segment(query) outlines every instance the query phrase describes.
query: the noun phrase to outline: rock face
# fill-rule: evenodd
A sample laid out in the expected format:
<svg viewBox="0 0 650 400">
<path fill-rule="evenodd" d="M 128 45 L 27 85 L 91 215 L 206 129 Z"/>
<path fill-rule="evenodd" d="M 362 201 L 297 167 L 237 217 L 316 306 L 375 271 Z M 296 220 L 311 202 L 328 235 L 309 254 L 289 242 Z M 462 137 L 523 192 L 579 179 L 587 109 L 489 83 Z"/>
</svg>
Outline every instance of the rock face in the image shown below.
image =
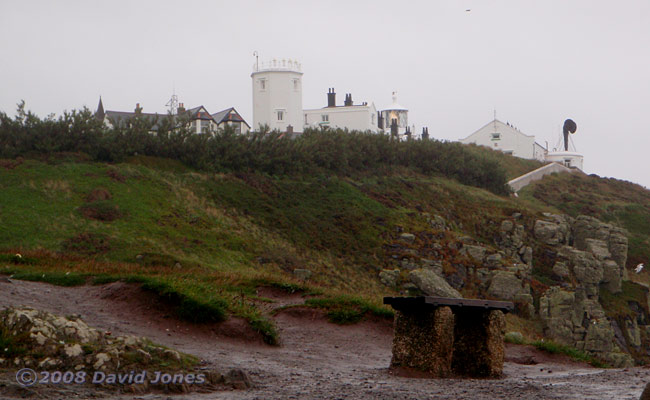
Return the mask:
<svg viewBox="0 0 650 400">
<path fill-rule="evenodd" d="M 427 295 L 432 296 L 458 298 L 462 298 L 462 295 L 455 289 L 449 285 L 446 280 L 431 270 L 425 269 L 417 269 L 409 273 L 409 278 L 421 291 Z"/>
</svg>

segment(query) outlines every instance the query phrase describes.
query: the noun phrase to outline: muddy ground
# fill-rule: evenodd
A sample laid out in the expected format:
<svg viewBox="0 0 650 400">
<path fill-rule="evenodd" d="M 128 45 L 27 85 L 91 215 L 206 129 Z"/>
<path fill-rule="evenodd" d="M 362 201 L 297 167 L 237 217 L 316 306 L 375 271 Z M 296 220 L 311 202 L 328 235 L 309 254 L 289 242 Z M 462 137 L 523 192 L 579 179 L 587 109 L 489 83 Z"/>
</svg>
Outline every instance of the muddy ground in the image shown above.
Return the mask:
<svg viewBox="0 0 650 400">
<path fill-rule="evenodd" d="M 13 305 L 27 305 L 62 315 L 79 314 L 90 325 L 117 335 L 146 336 L 159 343 L 199 357 L 209 366 L 225 370 L 240 368 L 247 372 L 253 384 L 252 389 L 171 395 L 162 393 L 121 394 L 115 390 L 106 391 L 90 386 L 36 386 L 25 390 L 12 384 L 14 371 L 5 371 L 0 378 L 0 398 L 22 397 L 56 399 L 86 398 L 125 399 L 429 399 L 618 399 L 638 399 L 645 385 L 650 379 L 650 369 L 640 367 L 625 369 L 598 369 L 557 356 L 551 356 L 527 346 L 508 345 L 503 378 L 488 380 L 466 379 L 433 379 L 398 376 L 388 369 L 391 356 L 392 327 L 387 321 L 365 321 L 355 325 L 341 326 L 328 323 L 319 310 L 291 309 L 274 316 L 283 343 L 276 347 L 265 345 L 243 320 L 232 319 L 222 324 L 196 325 L 181 322 L 174 318 L 168 307 L 150 293 L 142 291 L 138 286 L 119 282 L 106 285 L 67 288 L 41 283 L 10 280 L 0 277 L 0 308 Z M 303 302 L 302 297 L 264 289 L 259 295 L 277 300 L 270 307 Z"/>
</svg>

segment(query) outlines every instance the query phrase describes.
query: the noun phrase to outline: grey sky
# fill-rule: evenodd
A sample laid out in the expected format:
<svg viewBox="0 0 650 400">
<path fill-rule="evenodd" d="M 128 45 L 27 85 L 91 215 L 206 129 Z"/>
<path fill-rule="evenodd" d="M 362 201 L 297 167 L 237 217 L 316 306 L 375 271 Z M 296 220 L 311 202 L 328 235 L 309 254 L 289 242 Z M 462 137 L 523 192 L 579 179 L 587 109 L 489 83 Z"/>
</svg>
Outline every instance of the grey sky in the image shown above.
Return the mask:
<svg viewBox="0 0 650 400">
<path fill-rule="evenodd" d="M 455 140 L 469 135 L 492 119 L 495 108 L 499 119 L 516 125 L 523 133 L 535 135 L 539 144 L 555 147 L 563 120 L 573 118 L 579 127 L 572 139 L 585 158 L 584 171 L 636 182 L 650 188 L 650 169 L 646 166 L 650 143 L 650 1 L 557 0 L 341 1 L 55 1 L 1 0 L 0 5 L 0 110 L 13 115 L 16 103 L 23 98 L 31 110 L 41 116 L 84 106 L 95 109 L 100 94 L 107 110 L 132 110 L 138 101 L 146 112 L 163 112 L 173 89 L 186 106 L 204 105 L 211 113 L 233 106 L 252 124 L 251 71 L 254 50 L 259 52 L 261 59 L 286 57 L 299 60 L 303 67 L 303 107 L 314 108 L 326 105 L 326 88 L 335 87 L 341 104 L 345 93 L 352 93 L 355 102 L 373 101 L 379 109 L 391 103 L 391 91 L 398 90 L 400 103 L 409 109 L 409 120 L 419 132 L 424 125 L 435 139 Z"/>
</svg>

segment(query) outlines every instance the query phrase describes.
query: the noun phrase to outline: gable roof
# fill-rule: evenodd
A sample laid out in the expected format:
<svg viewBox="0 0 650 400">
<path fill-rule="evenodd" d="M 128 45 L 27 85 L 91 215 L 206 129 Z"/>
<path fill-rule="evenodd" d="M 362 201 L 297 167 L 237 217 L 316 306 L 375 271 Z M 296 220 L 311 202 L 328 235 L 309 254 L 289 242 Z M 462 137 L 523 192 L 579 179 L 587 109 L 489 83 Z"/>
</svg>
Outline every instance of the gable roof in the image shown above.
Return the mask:
<svg viewBox="0 0 650 400">
<path fill-rule="evenodd" d="M 473 136 L 480 132 L 486 128 L 492 125 L 492 126 L 496 125 L 501 129 L 505 129 L 515 134 L 520 135 L 525 137 L 534 138 L 534 135 L 529 135 L 525 134 L 517 129 L 513 125 L 504 123 L 498 119 L 494 119 L 481 127 L 465 138 L 461 139 L 461 141 L 467 141 Z"/>
<path fill-rule="evenodd" d="M 230 108 L 220 111 L 212 115 L 213 120 L 214 119 L 217 124 L 221 124 L 221 123 L 230 121 L 231 122 L 242 122 L 250 128 L 250 127 L 237 111 L 236 111 L 234 107 L 230 107 Z"/>
</svg>

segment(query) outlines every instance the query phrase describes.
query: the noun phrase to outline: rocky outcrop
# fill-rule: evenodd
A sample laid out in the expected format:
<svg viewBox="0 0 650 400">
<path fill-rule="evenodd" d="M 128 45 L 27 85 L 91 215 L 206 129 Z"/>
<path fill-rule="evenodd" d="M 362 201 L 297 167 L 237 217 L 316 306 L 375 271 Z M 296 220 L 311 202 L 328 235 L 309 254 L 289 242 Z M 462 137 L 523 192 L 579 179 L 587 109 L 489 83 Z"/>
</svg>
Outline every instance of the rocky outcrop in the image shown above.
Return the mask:
<svg viewBox="0 0 650 400">
<path fill-rule="evenodd" d="M 145 339 L 131 336 L 112 337 L 87 325 L 80 318 L 56 316 L 50 313 L 29 308 L 5 309 L 1 314 L 0 326 L 21 343 L 13 343 L 14 346 L 30 349 L 28 353 L 22 355 L 16 354 L 4 362 L 14 368 L 25 367 L 46 369 L 59 368 L 74 370 L 100 371 L 115 370 L 121 365 L 128 365 L 127 358 L 132 356 L 145 361 L 155 359 L 162 362 L 181 363 L 181 356 L 179 352 L 154 345 Z"/>
<path fill-rule="evenodd" d="M 573 346 L 605 360 L 617 367 L 633 366 L 633 358 L 614 343 L 615 334 L 611 321 L 607 318 L 603 309 L 598 300 L 588 297 L 584 290 L 572 291 L 564 290 L 556 286 L 549 289 L 540 299 L 539 314 L 544 326 L 544 335 L 560 343 Z"/>
</svg>

